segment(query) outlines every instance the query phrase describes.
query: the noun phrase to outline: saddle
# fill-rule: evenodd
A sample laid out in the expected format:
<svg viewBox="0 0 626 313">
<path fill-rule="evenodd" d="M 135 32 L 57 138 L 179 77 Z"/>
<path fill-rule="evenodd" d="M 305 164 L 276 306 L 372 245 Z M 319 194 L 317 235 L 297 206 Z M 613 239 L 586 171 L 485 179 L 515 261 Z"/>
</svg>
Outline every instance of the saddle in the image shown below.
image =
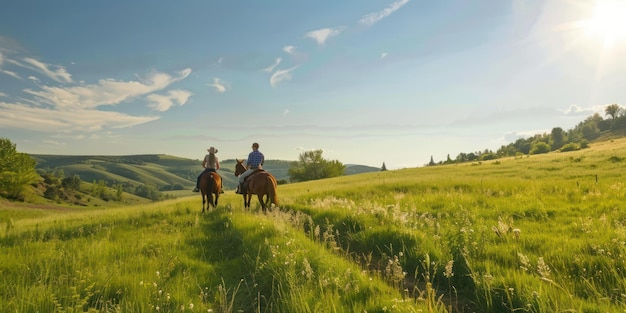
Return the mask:
<svg viewBox="0 0 626 313">
<path fill-rule="evenodd" d="M 243 183 L 244 190 L 247 190 L 249 182 L 250 180 L 251 182 L 251 178 L 265 171 L 264 169 L 255 169 L 252 173 L 244 178 L 244 182 Z"/>
</svg>

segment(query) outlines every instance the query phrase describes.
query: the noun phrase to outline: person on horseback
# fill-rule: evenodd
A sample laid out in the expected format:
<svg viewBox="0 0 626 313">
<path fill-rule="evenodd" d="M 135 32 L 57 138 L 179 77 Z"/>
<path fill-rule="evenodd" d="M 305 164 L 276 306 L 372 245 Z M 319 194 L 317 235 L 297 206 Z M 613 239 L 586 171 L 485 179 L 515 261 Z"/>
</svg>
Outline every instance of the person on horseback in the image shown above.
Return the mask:
<svg viewBox="0 0 626 313">
<path fill-rule="evenodd" d="M 211 147 L 206 151 L 210 152 L 204 156 L 202 164 L 204 171 L 197 177 L 197 181 L 196 186 L 193 192 L 199 192 L 200 179 L 204 174 L 209 172 L 213 172 L 217 173 L 220 168 L 219 160 L 215 154 L 219 151 L 215 148 Z M 223 187 L 222 192 L 223 194 Z"/>
<path fill-rule="evenodd" d="M 258 169 L 262 169 L 264 161 L 264 154 L 258 150 L 259 144 L 255 142 L 252 145 L 252 152 L 250 152 L 246 163 L 246 171 L 239 175 L 239 185 L 236 193 L 241 194 L 245 194 L 247 190 L 244 190 L 244 184 L 245 178 L 253 172 Z"/>
</svg>

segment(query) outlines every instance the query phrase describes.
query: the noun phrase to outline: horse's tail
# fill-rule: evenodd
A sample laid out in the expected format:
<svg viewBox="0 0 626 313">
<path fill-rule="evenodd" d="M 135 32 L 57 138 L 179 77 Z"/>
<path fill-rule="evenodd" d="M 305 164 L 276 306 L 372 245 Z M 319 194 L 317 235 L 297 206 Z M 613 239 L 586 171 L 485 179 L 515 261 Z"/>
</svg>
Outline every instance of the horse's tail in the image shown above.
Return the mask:
<svg viewBox="0 0 626 313">
<path fill-rule="evenodd" d="M 277 184 L 275 179 L 273 176 L 269 176 L 267 177 L 268 181 L 268 188 L 269 188 L 268 192 L 271 196 L 272 202 L 274 205 L 278 206 L 277 191 Z"/>
</svg>

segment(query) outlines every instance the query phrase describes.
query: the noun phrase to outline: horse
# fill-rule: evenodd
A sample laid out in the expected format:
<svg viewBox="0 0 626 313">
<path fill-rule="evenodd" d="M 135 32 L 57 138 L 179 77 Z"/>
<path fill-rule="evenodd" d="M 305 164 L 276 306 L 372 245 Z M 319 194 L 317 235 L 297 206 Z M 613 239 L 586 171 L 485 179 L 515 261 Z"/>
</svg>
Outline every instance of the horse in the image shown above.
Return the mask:
<svg viewBox="0 0 626 313">
<path fill-rule="evenodd" d="M 208 172 L 203 174 L 200 180 L 200 189 L 202 197 L 202 213 L 206 212 L 205 211 L 205 204 L 208 202 L 206 206 L 207 211 L 211 207 L 216 208 L 218 201 L 219 195 L 221 192 L 221 185 L 222 187 L 221 177 L 218 173 L 214 172 Z"/>
<path fill-rule="evenodd" d="M 272 203 L 277 206 L 278 205 L 277 194 L 277 181 L 273 175 L 263 170 L 257 170 L 246 177 L 244 184 L 247 184 L 246 193 L 242 195 L 244 200 L 244 208 L 249 209 L 252 195 L 256 193 L 264 213 L 270 208 Z M 237 177 L 247 170 L 243 164 L 243 160 L 236 159 L 235 174 Z"/>
</svg>

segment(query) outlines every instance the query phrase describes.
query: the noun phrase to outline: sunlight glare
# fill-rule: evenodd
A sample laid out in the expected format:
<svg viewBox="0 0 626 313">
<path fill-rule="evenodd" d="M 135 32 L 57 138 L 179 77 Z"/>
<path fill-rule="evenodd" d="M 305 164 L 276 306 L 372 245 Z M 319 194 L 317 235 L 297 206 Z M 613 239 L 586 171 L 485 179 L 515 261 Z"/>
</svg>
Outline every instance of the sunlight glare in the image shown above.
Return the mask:
<svg viewBox="0 0 626 313">
<path fill-rule="evenodd" d="M 605 1 L 598 1 L 594 7 L 593 14 L 590 19 L 586 21 L 586 28 L 587 33 L 593 36 L 597 36 L 603 39 L 605 48 L 611 48 L 617 41 L 626 39 L 626 1 L 615 1 L 607 0 Z"/>
</svg>

